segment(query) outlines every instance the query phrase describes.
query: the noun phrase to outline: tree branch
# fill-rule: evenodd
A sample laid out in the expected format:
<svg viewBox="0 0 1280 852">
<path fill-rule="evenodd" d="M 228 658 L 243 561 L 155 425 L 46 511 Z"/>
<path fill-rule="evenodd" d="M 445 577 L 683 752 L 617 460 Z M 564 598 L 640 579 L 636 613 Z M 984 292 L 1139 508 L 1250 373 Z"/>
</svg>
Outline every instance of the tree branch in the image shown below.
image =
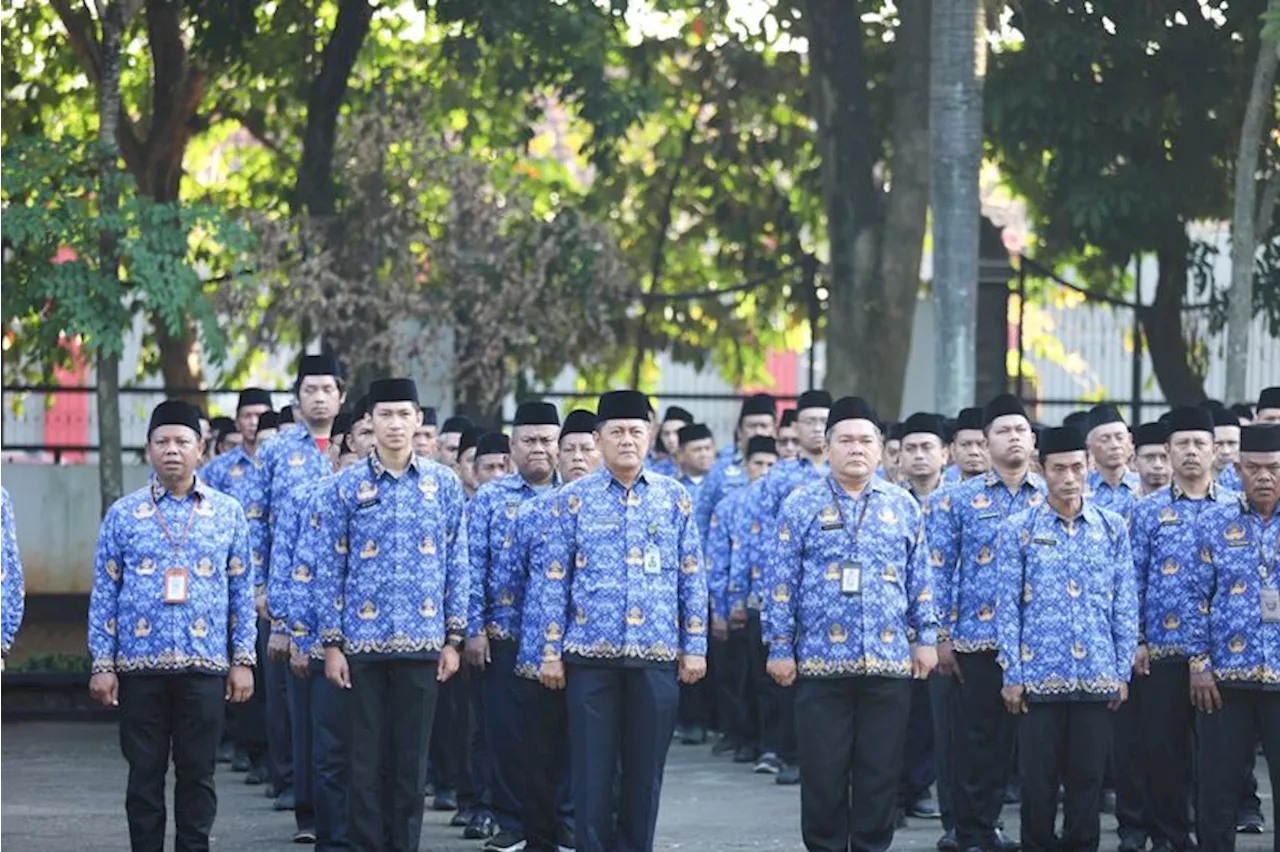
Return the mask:
<svg viewBox="0 0 1280 852">
<path fill-rule="evenodd" d="M 222 105 L 215 105 L 208 115 L 200 119 L 206 126 L 222 119 L 236 122 L 262 146 L 292 166 L 292 157 L 283 144 L 271 137 L 262 111 L 252 110 L 244 112 Z"/>
<path fill-rule="evenodd" d="M 68 0 L 50 0 L 67 33 L 69 43 L 87 77 L 96 88 L 100 88 L 102 71 L 101 46 L 96 35 L 97 23 L 83 4 L 80 10 L 73 9 Z M 120 151 L 130 171 L 136 174 L 142 160 L 141 148 L 132 119 L 121 101 L 117 122 L 117 139 Z M 126 27 L 135 10 L 131 3 L 122 8 L 122 19 Z"/>
</svg>

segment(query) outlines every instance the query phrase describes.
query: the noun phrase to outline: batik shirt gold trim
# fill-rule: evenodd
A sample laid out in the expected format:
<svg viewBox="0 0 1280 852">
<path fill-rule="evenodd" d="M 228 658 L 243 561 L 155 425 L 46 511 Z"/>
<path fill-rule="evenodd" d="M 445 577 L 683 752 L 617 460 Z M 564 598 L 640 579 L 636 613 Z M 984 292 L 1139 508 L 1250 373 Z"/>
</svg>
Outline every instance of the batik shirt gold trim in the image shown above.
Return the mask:
<svg viewBox="0 0 1280 852">
<path fill-rule="evenodd" d="M 466 501 L 461 481 L 446 466 L 415 456 L 398 478 L 387 471 L 375 455 L 335 475 L 312 502 L 319 507 L 319 523 L 305 533 L 319 538 L 308 546 L 314 550 L 318 620 L 321 639 L 325 647 L 338 647 L 348 654 L 433 658 L 448 641 L 466 636 L 469 595 L 469 568 L 465 519 Z"/>
<path fill-rule="evenodd" d="M 745 461 L 734 447 L 726 447 L 719 453 L 716 464 L 704 480 L 700 495 L 702 499 L 695 504 L 695 515 L 700 536 L 705 540 L 709 530 L 711 514 L 723 499 L 734 490 L 749 485 L 750 481 L 745 465 Z"/>
<path fill-rule="evenodd" d="M 241 447 L 237 447 L 213 459 L 201 468 L 199 475 L 209 486 L 236 499 L 243 509 L 250 526 L 250 542 L 255 590 L 264 591 L 267 578 L 268 543 L 265 524 L 267 508 L 264 467 L 259 456 L 251 456 Z"/>
<path fill-rule="evenodd" d="M 533 623 L 527 610 L 525 630 L 538 630 L 543 640 L 542 660 L 585 659 L 638 665 L 674 663 L 680 654 L 706 655 L 709 608 L 707 578 L 702 565 L 701 544 L 689 493 L 673 479 L 645 471 L 630 489 L 623 486 L 605 469 L 560 488 L 551 504 L 552 524 L 544 556 L 530 574 L 529 597 L 540 604 Z"/>
<path fill-rule="evenodd" d="M 539 492 L 516 472 L 482 485 L 467 508 L 467 535 L 471 575 L 468 620 L 469 632 L 472 636 L 487 635 L 489 639 L 504 640 L 518 638 L 527 582 L 527 576 L 516 549 L 516 522 L 522 504 L 538 496 Z M 558 472 L 552 484 L 558 484 Z"/>
<path fill-rule="evenodd" d="M 0 557 L 0 651 L 7 657 L 24 616 L 25 598 L 24 575 L 16 537 L 16 525 L 11 499 L 8 491 L 0 487 L 0 535 L 2 539 L 2 553 Z"/>
<path fill-rule="evenodd" d="M 1132 551 L 1124 518 L 1087 500 L 1079 516 L 1068 521 L 1046 503 L 1014 515 L 1001 526 L 997 549 L 997 632 L 1005 686 L 1023 686 L 1029 700 L 1112 699 L 1129 679 L 1138 638 L 1137 582 L 1131 569 Z"/>
<path fill-rule="evenodd" d="M 801 677 L 869 675 L 911 677 L 910 644 L 935 645 L 938 626 L 921 511 L 913 498 L 900 488 L 873 477 L 860 497 L 853 499 L 829 475 L 802 487 L 785 499 L 779 519 L 776 557 L 765 572 L 772 586 L 763 613 L 770 660 L 795 660 Z M 846 593 L 844 573 L 851 564 L 860 567 L 860 588 L 855 595 Z"/>
<path fill-rule="evenodd" d="M 1196 527 L 1202 570 L 1196 574 L 1197 583 L 1188 620 L 1186 647 L 1193 672 L 1211 671 L 1222 685 L 1280 690 L 1280 622 L 1266 622 L 1262 615 L 1263 588 L 1280 595 L 1280 564 L 1280 522 L 1273 516 L 1267 523 L 1242 494 L 1206 508 Z"/>
<path fill-rule="evenodd" d="M 952 640 L 956 652 L 971 653 L 997 650 L 995 589 L 997 585 L 995 549 L 1000 524 L 1015 513 L 1040 505 L 1044 499 L 1044 482 L 1037 474 L 1027 473 L 1015 493 L 1011 492 L 995 471 L 982 474 L 931 494 L 927 536 L 931 548 L 930 561 L 934 569 L 939 617 L 942 624 L 941 638 Z"/>
<path fill-rule="evenodd" d="M 111 506 L 102 524 L 97 547 L 88 621 L 88 642 L 94 673 L 181 673 L 187 671 L 224 674 L 231 665 L 254 665 L 257 633 L 252 572 L 250 567 L 248 522 L 238 502 L 197 480 L 193 492 L 178 500 L 153 479 L 150 485 L 123 497 Z M 165 604 L 165 572 L 175 568 L 186 569 L 187 601 Z M 162 515 L 178 548 L 167 537 L 157 515 Z M 181 532 L 191 520 L 184 543 Z"/>
<path fill-rule="evenodd" d="M 1151 661 L 1187 657 L 1189 635 L 1187 623 L 1194 615 L 1197 604 L 1197 590 L 1203 587 L 1197 530 L 1202 514 L 1214 504 L 1235 501 L 1237 494 L 1211 486 L 1206 499 L 1199 500 L 1188 497 L 1178 485 L 1174 483 L 1140 500 L 1133 510 L 1130 529 L 1138 587 L 1140 640 L 1146 642 Z"/>
</svg>

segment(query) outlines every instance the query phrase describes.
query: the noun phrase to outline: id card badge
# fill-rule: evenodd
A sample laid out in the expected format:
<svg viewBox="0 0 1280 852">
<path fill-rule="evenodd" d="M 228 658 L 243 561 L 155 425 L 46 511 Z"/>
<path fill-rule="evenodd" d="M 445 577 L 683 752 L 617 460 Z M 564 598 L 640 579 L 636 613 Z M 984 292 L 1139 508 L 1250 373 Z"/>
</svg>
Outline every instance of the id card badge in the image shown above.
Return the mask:
<svg viewBox="0 0 1280 852">
<path fill-rule="evenodd" d="M 166 569 L 164 576 L 164 604 L 179 604 L 186 603 L 188 599 L 188 573 L 186 568 L 182 567 Z"/>
<path fill-rule="evenodd" d="M 654 543 L 650 543 L 645 549 L 644 560 L 644 573 L 651 575 L 656 575 L 661 573 L 662 567 L 661 553 L 658 545 Z"/>
<path fill-rule="evenodd" d="M 1280 589 L 1268 588 L 1260 588 L 1261 619 L 1262 623 L 1280 623 Z"/>
<path fill-rule="evenodd" d="M 862 567 L 860 564 L 852 562 L 845 562 L 841 564 L 841 593 L 847 595 L 860 595 L 861 591 L 861 581 Z"/>
</svg>

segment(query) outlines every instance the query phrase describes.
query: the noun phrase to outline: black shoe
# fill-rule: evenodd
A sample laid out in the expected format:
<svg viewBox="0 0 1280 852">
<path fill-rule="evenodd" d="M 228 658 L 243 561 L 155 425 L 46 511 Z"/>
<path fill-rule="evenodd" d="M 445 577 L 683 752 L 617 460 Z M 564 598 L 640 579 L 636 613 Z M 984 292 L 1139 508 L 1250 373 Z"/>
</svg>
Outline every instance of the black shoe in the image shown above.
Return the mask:
<svg viewBox="0 0 1280 852">
<path fill-rule="evenodd" d="M 1020 787 L 1012 784 L 1007 786 L 1004 794 L 1003 803 L 1006 805 L 1020 804 L 1021 799 L 1020 792 Z"/>
<path fill-rule="evenodd" d="M 1246 813 L 1240 815 L 1237 819 L 1236 829 L 1237 833 L 1257 835 L 1264 833 L 1265 820 L 1260 813 Z"/>
<path fill-rule="evenodd" d="M 295 797 L 291 790 L 286 790 L 275 799 L 273 807 L 275 811 L 281 811 L 294 810 L 296 807 Z"/>
<path fill-rule="evenodd" d="M 716 740 L 712 747 L 711 751 L 712 755 L 718 757 L 727 754 L 732 754 L 739 750 L 734 738 L 726 736 Z"/>
<path fill-rule="evenodd" d="M 503 830 L 486 842 L 482 848 L 483 852 L 522 852 L 528 844 L 522 834 L 507 830 Z"/>
<path fill-rule="evenodd" d="M 992 833 L 989 842 L 989 848 L 994 852 L 1018 852 L 1021 848 L 1020 842 L 1014 840 L 1004 833 L 1003 828 L 995 828 Z"/>
<path fill-rule="evenodd" d="M 906 811 L 906 816 L 918 819 L 941 819 L 941 813 L 930 799 L 926 798 L 922 798 L 908 807 Z"/>
<path fill-rule="evenodd" d="M 458 809 L 458 804 L 456 792 L 452 790 L 444 789 L 439 789 L 435 794 L 432 803 L 432 810 L 441 812 L 454 811 Z"/>
<path fill-rule="evenodd" d="M 1115 814 L 1117 803 L 1117 796 L 1115 790 L 1104 790 L 1100 809 L 1103 814 Z"/>
<path fill-rule="evenodd" d="M 235 754 L 231 763 L 231 768 L 233 772 L 243 773 L 251 771 L 253 764 L 247 754 L 241 752 Z"/>
<path fill-rule="evenodd" d="M 784 766 L 781 770 L 775 777 L 775 784 L 788 786 L 800 784 L 801 779 L 800 772 L 798 765 L 790 764 Z"/>
<path fill-rule="evenodd" d="M 755 764 L 759 756 L 759 751 L 757 747 L 750 745 L 738 747 L 733 755 L 733 762 L 737 764 Z"/>
<path fill-rule="evenodd" d="M 264 788 L 264 792 L 265 798 L 273 800 L 275 799 L 283 792 L 284 788 L 274 784 L 274 782 L 268 781 Z"/>
<path fill-rule="evenodd" d="M 940 852 L 959 852 L 959 845 L 955 833 L 953 829 L 947 829 L 936 844 L 936 849 Z"/>
<path fill-rule="evenodd" d="M 1136 837 L 1122 836 L 1118 848 L 1118 852 L 1145 852 L 1146 848 L 1146 837 Z"/>
<path fill-rule="evenodd" d="M 219 745 L 216 756 L 216 762 L 225 764 L 233 761 L 235 754 L 235 747 L 233 743 L 227 742 Z"/>
<path fill-rule="evenodd" d="M 315 829 L 303 828 L 296 830 L 291 841 L 297 844 L 315 844 L 317 839 Z"/>
<path fill-rule="evenodd" d="M 481 812 L 475 812 L 463 832 L 464 839 L 479 840 L 484 840 L 496 835 L 497 827 L 494 818 L 489 814 Z"/>
<path fill-rule="evenodd" d="M 267 782 L 269 774 L 267 768 L 260 764 L 251 768 L 247 773 L 245 777 L 244 783 L 251 786 L 264 784 Z"/>
<path fill-rule="evenodd" d="M 449 823 L 450 827 L 463 828 L 469 824 L 473 812 L 469 810 L 464 810 L 460 809 L 451 818 Z"/>
<path fill-rule="evenodd" d="M 707 733 L 704 727 L 697 725 L 686 726 L 681 735 L 681 742 L 685 745 L 697 745 L 704 744 L 707 739 Z"/>
<path fill-rule="evenodd" d="M 576 839 L 573 831 L 562 825 L 559 829 L 557 841 L 557 852 L 573 852 L 576 848 Z"/>
</svg>

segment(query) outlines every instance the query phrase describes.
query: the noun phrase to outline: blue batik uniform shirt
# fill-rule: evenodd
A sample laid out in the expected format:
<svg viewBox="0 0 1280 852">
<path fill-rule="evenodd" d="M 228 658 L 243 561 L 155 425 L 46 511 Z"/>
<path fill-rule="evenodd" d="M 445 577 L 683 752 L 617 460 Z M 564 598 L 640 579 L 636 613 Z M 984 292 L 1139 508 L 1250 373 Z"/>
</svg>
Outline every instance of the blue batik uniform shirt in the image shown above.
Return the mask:
<svg viewBox="0 0 1280 852">
<path fill-rule="evenodd" d="M 1150 661 L 1187 657 L 1190 633 L 1186 622 L 1194 616 L 1198 592 L 1203 586 L 1197 529 L 1203 513 L 1215 504 L 1236 500 L 1237 494 L 1211 486 L 1207 498 L 1198 500 L 1188 497 L 1175 482 L 1138 501 L 1132 514 L 1130 529 L 1138 587 L 1140 641 L 1147 643 Z"/>
<path fill-rule="evenodd" d="M 674 478 L 686 489 L 694 503 L 694 518 L 706 517 L 707 521 L 707 527 L 699 526 L 699 533 L 704 546 L 708 537 L 710 526 L 710 519 L 715 507 L 703 507 L 703 502 L 709 497 L 706 488 L 710 473 L 697 480 L 685 474 L 678 474 Z"/>
<path fill-rule="evenodd" d="M 300 485 L 277 507 L 272 549 L 268 601 L 272 634 L 289 636 L 299 649 L 308 648 L 318 639 L 315 617 L 314 597 L 316 584 L 314 552 L 304 555 L 304 543 L 309 529 L 317 529 L 319 525 L 319 511 L 315 503 L 336 473 L 318 480 Z"/>
<path fill-rule="evenodd" d="M 1100 471 L 1091 471 L 1088 475 L 1084 497 L 1096 505 L 1120 515 L 1127 522 L 1135 505 L 1141 494 L 1141 477 L 1134 471 L 1126 471 L 1118 484 L 1112 485 L 1107 482 Z"/>
<path fill-rule="evenodd" d="M 1237 470 L 1234 465 L 1230 465 L 1221 471 L 1216 480 L 1218 487 L 1237 492 L 1243 492 L 1243 482 Z"/>
<path fill-rule="evenodd" d="M 548 591 L 548 584 L 535 585 L 532 581 L 533 575 L 547 564 L 548 542 L 554 521 L 553 510 L 555 494 L 564 483 L 559 483 L 556 487 L 520 504 L 515 527 L 515 541 L 516 559 L 525 589 L 525 597 L 522 606 L 516 665 L 516 674 L 535 680 L 539 679 L 543 653 L 542 614 L 546 605 L 545 600 L 534 597 L 535 593 L 545 596 Z"/>
<path fill-rule="evenodd" d="M 704 544 L 713 616 L 727 620 L 733 612 L 746 610 L 750 582 L 748 548 L 752 543 L 749 539 L 749 530 L 755 519 L 748 500 L 759 494 L 757 483 L 732 491 L 712 514 L 707 538 Z"/>
<path fill-rule="evenodd" d="M 1016 490 L 1011 492 L 994 470 L 931 494 L 928 533 L 938 609 L 942 623 L 942 638 L 951 640 L 957 652 L 972 653 L 998 650 L 995 591 L 997 586 L 996 545 L 1000 526 L 1007 518 L 1025 509 L 1039 506 L 1044 501 L 1044 482 L 1038 475 L 1028 472 Z"/>
<path fill-rule="evenodd" d="M 16 537 L 16 525 L 11 498 L 7 490 L 0 488 L 0 536 L 2 540 L 2 554 L 0 558 L 0 624 L 0 646 L 3 656 L 7 656 L 23 619 L 25 603 L 24 575 Z"/>
<path fill-rule="evenodd" d="M 313 482 L 331 474 L 333 470 L 332 462 L 303 425 L 280 434 L 259 448 L 257 456 L 262 463 L 264 502 L 261 518 L 249 522 L 256 529 L 255 539 L 262 548 L 263 572 L 267 574 L 273 542 L 275 516 L 297 486 Z"/>
<path fill-rule="evenodd" d="M 1196 525 L 1202 568 L 1196 575 L 1195 607 L 1189 610 L 1187 648 L 1192 672 L 1212 672 L 1221 686 L 1280 690 L 1280 623 L 1262 620 L 1262 589 L 1279 590 L 1280 522 L 1274 515 L 1266 522 L 1242 494 L 1207 507 Z"/>
<path fill-rule="evenodd" d="M 88 639 L 93 673 L 226 673 L 231 665 L 254 665 L 257 634 L 247 521 L 239 503 L 197 479 L 192 492 L 177 499 L 153 477 L 149 485 L 116 501 L 106 514 L 99 534 L 89 612 Z M 187 569 L 187 601 L 182 603 L 165 603 L 165 573 L 174 567 Z"/>
<path fill-rule="evenodd" d="M 702 565 L 701 544 L 689 493 L 674 480 L 646 471 L 627 489 L 606 468 L 564 486 L 554 496 L 550 509 L 552 520 L 543 554 L 531 569 L 529 597 L 539 603 L 534 624 L 527 624 L 525 630 L 537 630 L 542 640 L 541 662 L 562 660 L 644 666 L 674 664 L 681 654 L 704 656 L 707 650 L 708 580 Z"/>
<path fill-rule="evenodd" d="M 702 484 L 701 500 L 695 507 L 697 524 L 700 535 L 705 536 L 709 528 L 711 514 L 725 496 L 733 490 L 744 487 L 750 483 L 744 460 L 734 447 L 726 447 L 721 452 L 715 465 Z"/>
<path fill-rule="evenodd" d="M 548 489 L 535 489 L 518 472 L 498 478 L 480 487 L 467 509 L 467 532 L 470 567 L 470 600 L 468 614 L 468 633 L 473 637 L 483 634 L 494 640 L 511 640 L 519 637 L 527 580 L 527 575 L 516 543 L 518 515 L 522 504 L 535 498 Z M 557 472 L 552 485 L 560 479 Z"/>
<path fill-rule="evenodd" d="M 466 637 L 470 582 L 465 516 L 466 501 L 462 482 L 446 466 L 414 456 L 398 478 L 375 455 L 335 475 L 314 500 L 321 514 L 314 533 L 320 540 L 307 546 L 315 553 L 316 599 L 320 637 L 325 647 L 338 647 L 349 655 L 428 659 L 436 657 L 448 641 Z"/>
<path fill-rule="evenodd" d="M 780 515 L 775 556 L 765 571 L 771 587 L 764 603 L 769 660 L 795 660 L 800 677 L 878 676 L 911 677 L 912 671 L 910 644 L 935 645 L 938 627 L 921 510 L 904 490 L 873 476 L 860 496 L 852 499 L 829 475 L 805 485 L 785 499 Z M 861 565 L 860 591 L 856 595 L 842 592 L 843 565 Z"/>
<path fill-rule="evenodd" d="M 997 549 L 998 581 L 996 615 L 999 655 L 1005 686 L 1023 686 L 1028 700 L 1111 700 L 1129 679 L 1138 640 L 1138 605 L 1129 534 L 1123 517 L 1086 500 L 1078 517 L 1066 520 L 1047 503 L 1016 514 L 1001 524 Z"/>
<path fill-rule="evenodd" d="M 266 568 L 269 555 L 265 521 L 267 505 L 264 468 L 260 457 L 250 455 L 241 447 L 237 447 L 213 459 L 201 469 L 199 475 L 211 487 L 236 499 L 243 509 L 249 524 L 253 579 L 256 591 L 264 591 L 267 579 Z"/>
</svg>

